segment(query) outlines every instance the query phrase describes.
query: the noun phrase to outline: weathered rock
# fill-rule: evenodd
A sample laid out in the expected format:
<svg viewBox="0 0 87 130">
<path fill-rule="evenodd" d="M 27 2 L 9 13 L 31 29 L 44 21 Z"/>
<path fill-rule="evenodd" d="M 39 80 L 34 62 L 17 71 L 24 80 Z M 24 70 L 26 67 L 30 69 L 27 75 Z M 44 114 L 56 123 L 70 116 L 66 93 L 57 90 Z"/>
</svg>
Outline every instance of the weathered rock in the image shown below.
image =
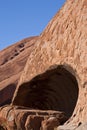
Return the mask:
<svg viewBox="0 0 87 130">
<path fill-rule="evenodd" d="M 82 123 L 80 121 L 78 125 L 72 124 L 68 124 L 61 126 L 60 126 L 55 130 L 87 130 L 87 123 Z"/>
<path fill-rule="evenodd" d="M 27 38 L 18 42 L 7 48 L 1 51 L 0 52 L 0 106 L 6 104 L 6 103 L 10 103 L 13 96 L 13 94 L 17 85 L 18 81 L 23 70 L 26 63 L 28 57 L 33 50 L 35 45 L 35 41 L 36 41 L 38 37 L 29 37 L 31 38 Z"/>
<path fill-rule="evenodd" d="M 63 125 L 62 125 L 56 128 L 58 129 L 55 130 L 77 130 L 75 129 L 79 126 L 76 124 L 65 124 Z"/>
<path fill-rule="evenodd" d="M 53 130 L 59 126 L 60 125 L 64 124 L 64 123 L 68 118 L 67 119 L 63 113 L 61 114 L 57 114 L 59 115 L 49 117 L 45 119 L 42 121 L 42 123 L 41 127 L 42 125 L 41 130 Z"/>
<path fill-rule="evenodd" d="M 55 16 L 50 22 L 44 31 L 43 31 L 38 40 L 35 48 L 29 56 L 28 60 L 21 77 L 17 89 L 16 89 L 12 104 L 15 105 L 21 105 L 26 106 L 27 104 L 27 99 L 29 99 L 28 107 L 36 108 L 41 109 L 47 109 L 64 111 L 70 119 L 69 122 L 71 123 L 79 124 L 79 122 L 82 122 L 87 121 L 87 102 L 86 104 L 87 96 L 87 91 L 86 93 L 87 85 L 87 0 L 67 0 L 66 4 L 63 7 Z M 58 66 L 53 68 L 49 71 L 50 66 Z M 36 95 L 42 95 L 42 97 Z"/>
<path fill-rule="evenodd" d="M 54 130 L 54 128 L 57 128 L 60 124 L 59 120 L 55 117 L 51 117 L 47 119 L 46 118 L 43 122 L 42 120 L 42 130 Z"/>
<path fill-rule="evenodd" d="M 0 123 L 1 127 L 5 128 L 3 129 L 7 128 L 7 130 L 32 130 L 30 129 L 36 130 L 40 130 L 41 127 L 41 130 L 49 130 L 49 128 L 53 128 L 51 129 L 53 130 L 54 127 L 59 125 L 66 121 L 67 119 L 67 118 L 63 112 L 53 111 L 48 110 L 48 111 L 35 110 L 27 108 L 22 107 L 10 106 L 5 106 L 1 108 L 0 111 Z M 47 125 L 47 129 L 44 129 L 46 128 Z M 45 126 L 45 128 L 43 127 Z"/>
<path fill-rule="evenodd" d="M 35 44 L 34 48 L 29 55 L 28 60 L 25 67 L 18 84 L 12 101 L 12 105 L 22 106 L 30 108 L 32 110 L 27 110 L 23 108 L 22 109 L 18 108 L 12 109 L 15 107 L 8 106 L 10 107 L 1 108 L 0 116 L 6 120 L 9 125 L 10 129 L 32 129 L 38 129 L 42 123 L 41 129 L 49 130 L 54 129 L 66 130 L 83 129 L 84 127 L 83 123 L 87 121 L 87 64 L 87 0 L 67 0 L 66 4 L 62 8 L 55 16 L 50 22 L 46 28 L 39 37 Z M 54 128 L 62 124 L 66 121 L 64 117 L 62 123 L 60 118 L 55 117 L 54 114 L 50 115 L 46 113 L 50 110 L 52 111 L 63 111 L 67 116 L 67 121 L 64 125 L 59 128 Z M 37 128 L 35 128 L 34 122 L 36 123 Z"/>
<path fill-rule="evenodd" d="M 85 123 L 81 124 L 78 128 L 75 129 L 78 130 L 87 130 L 87 123 Z"/>
<path fill-rule="evenodd" d="M 1 117 L 0 118 L 0 130 L 8 130 L 8 126 L 6 125 L 8 125 L 6 119 L 5 119 Z"/>
</svg>

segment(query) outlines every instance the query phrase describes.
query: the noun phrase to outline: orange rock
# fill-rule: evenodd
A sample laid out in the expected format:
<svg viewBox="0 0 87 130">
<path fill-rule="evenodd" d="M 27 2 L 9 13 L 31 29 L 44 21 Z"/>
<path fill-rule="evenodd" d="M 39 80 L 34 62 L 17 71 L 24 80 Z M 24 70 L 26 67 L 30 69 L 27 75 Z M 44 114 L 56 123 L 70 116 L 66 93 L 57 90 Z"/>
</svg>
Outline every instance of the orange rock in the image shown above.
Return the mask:
<svg viewBox="0 0 87 130">
<path fill-rule="evenodd" d="M 87 84 L 87 0 L 68 0 L 65 4 L 61 9 L 53 18 L 49 23 L 45 30 L 42 33 L 37 41 L 35 48 L 30 55 L 29 54 L 28 60 L 20 79 L 19 83 L 15 92 L 12 104 L 17 105 L 27 105 L 27 98 L 28 100 L 28 106 L 40 109 L 54 109 L 62 111 L 63 110 L 69 117 L 70 118 L 71 116 L 70 122 L 74 123 L 85 122 L 87 121 L 87 102 L 86 104 L 87 96 L 86 88 Z M 55 66 L 56 65 L 53 69 L 49 71 L 49 68 L 51 68 L 51 66 Z M 38 98 L 33 98 L 36 96 Z"/>
<path fill-rule="evenodd" d="M 35 45 L 36 44 L 34 44 L 38 37 L 31 37 L 20 41 L 1 51 L 0 52 L 0 106 L 5 104 L 10 103 L 14 93 L 16 87 L 18 83 L 18 81 L 23 70 L 27 60 Z"/>
<path fill-rule="evenodd" d="M 28 59 L 26 64 L 27 65 L 23 64 L 23 68 L 21 70 L 20 64 L 17 71 L 18 73 L 23 71 L 20 78 L 14 95 L 12 101 L 11 106 L 15 105 L 20 106 L 27 107 L 36 111 L 37 109 L 41 111 L 42 113 L 48 111 L 63 111 L 66 115 L 68 118 L 66 119 L 69 120 L 65 123 L 70 125 L 68 126 L 73 126 L 77 127 L 80 123 L 87 122 L 87 89 L 87 0 L 67 0 L 65 4 L 57 14 L 55 15 L 46 28 L 39 37 L 34 40 L 33 43 L 36 43 L 31 52 L 31 47 L 28 55 Z M 22 107 L 22 110 L 18 109 L 18 112 L 16 108 L 16 112 L 15 121 L 18 121 L 17 125 L 17 129 L 21 128 L 24 129 L 26 120 L 28 116 L 28 121 L 26 124 L 26 128 L 28 123 L 29 122 L 33 122 L 36 117 L 34 118 L 32 115 L 31 119 L 28 115 L 28 111 L 25 112 Z M 59 121 L 62 117 L 60 116 L 49 121 L 50 117 L 49 113 L 47 119 L 43 121 L 42 126 L 47 128 L 48 130 L 52 125 L 52 129 L 59 124 Z M 7 73 L 7 75 L 12 76 L 13 72 L 14 74 L 15 70 L 13 70 L 14 65 L 12 68 L 12 72 Z M 8 66 L 12 64 L 7 65 L 10 69 L 6 68 L 7 72 L 11 70 L 10 66 Z M 3 81 L 6 77 L 5 73 L 4 76 L 0 78 L 2 79 Z M 2 71 L 6 72 L 3 67 L 0 71 L 2 72 Z M 3 111 L 4 114 L 6 114 L 6 107 Z M 63 120 L 60 124 L 63 124 L 65 120 Z M 19 47 L 21 48 L 24 46 L 22 45 Z M 15 57 L 19 54 L 17 53 L 16 53 Z M 18 65 L 20 63 L 16 61 Z M 0 115 L 2 115 L 2 112 L 0 112 Z M 51 121 L 55 123 L 52 124 Z M 12 77 L 9 79 L 11 80 Z M 13 84 L 13 79 L 12 82 Z M 58 123 L 57 121 L 58 118 Z"/>
<path fill-rule="evenodd" d="M 55 111 L 51 111 L 47 110 L 49 111 L 36 110 L 22 107 L 13 106 L 7 105 L 9 106 L 5 106 L 0 109 L 0 125 L 3 129 L 8 130 L 31 130 L 29 129 L 37 130 L 41 130 L 39 129 L 45 130 L 44 127 L 45 129 L 47 125 L 48 128 L 52 128 L 50 127 L 54 128 L 54 127 L 59 125 L 60 123 L 61 125 L 63 121 L 64 123 L 67 119 L 64 113 L 62 112 Z M 42 121 L 44 122 L 46 123 L 42 123 Z M 53 115 L 54 119 L 52 117 Z M 61 118 L 58 118 L 59 117 Z"/>
</svg>

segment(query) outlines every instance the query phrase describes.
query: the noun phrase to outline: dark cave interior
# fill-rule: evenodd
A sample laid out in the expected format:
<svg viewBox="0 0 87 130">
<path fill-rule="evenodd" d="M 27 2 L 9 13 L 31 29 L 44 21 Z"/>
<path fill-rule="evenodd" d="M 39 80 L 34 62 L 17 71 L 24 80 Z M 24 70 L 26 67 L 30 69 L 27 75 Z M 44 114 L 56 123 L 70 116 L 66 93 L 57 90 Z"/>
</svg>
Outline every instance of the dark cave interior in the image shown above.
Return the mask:
<svg viewBox="0 0 87 130">
<path fill-rule="evenodd" d="M 75 108 L 78 98 L 79 89 L 78 88 L 78 84 L 76 79 L 75 76 L 74 76 L 62 66 L 57 66 L 56 68 L 48 70 L 42 74 L 38 75 L 30 81 L 21 85 L 19 88 L 17 95 L 13 102 L 14 105 L 17 105 L 26 107 L 35 109 L 46 110 L 52 110 L 61 111 L 65 112 L 68 118 L 71 116 Z"/>
</svg>

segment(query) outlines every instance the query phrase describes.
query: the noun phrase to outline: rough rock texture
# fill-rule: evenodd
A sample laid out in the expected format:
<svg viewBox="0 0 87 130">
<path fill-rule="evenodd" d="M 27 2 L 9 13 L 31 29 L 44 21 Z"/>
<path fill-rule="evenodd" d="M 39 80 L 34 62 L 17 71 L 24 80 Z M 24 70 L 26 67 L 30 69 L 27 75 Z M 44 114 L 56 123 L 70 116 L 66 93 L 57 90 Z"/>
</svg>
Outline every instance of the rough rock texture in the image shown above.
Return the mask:
<svg viewBox="0 0 87 130">
<path fill-rule="evenodd" d="M 49 70 L 42 74 L 36 77 L 29 82 L 25 83 L 21 85 L 20 93 L 18 93 L 18 96 L 16 100 L 15 100 L 17 105 L 23 106 L 35 109 L 45 110 L 49 110 L 64 111 L 67 115 L 68 119 L 71 116 L 74 109 L 75 108 L 78 97 L 78 84 L 74 76 L 70 73 L 62 66 L 54 66 L 54 67 L 49 69 Z M 20 99 L 21 96 L 21 101 Z"/>
<path fill-rule="evenodd" d="M 83 124 L 79 126 L 76 130 L 87 130 L 87 123 L 83 123 Z"/>
<path fill-rule="evenodd" d="M 74 130 L 78 128 L 79 130 L 82 126 L 84 128 L 83 123 L 87 122 L 87 0 L 67 0 L 67 1 L 60 11 L 53 18 L 37 40 L 35 45 L 34 46 L 33 50 L 29 55 L 26 65 L 22 74 L 16 90 L 11 105 L 14 105 L 27 107 L 31 109 L 39 109 L 39 111 L 50 111 L 48 110 L 55 111 L 64 111 L 67 117 L 67 122 L 59 128 L 54 127 L 60 124 L 59 123 L 55 118 L 47 119 L 43 121 L 42 122 L 42 129 L 48 130 L 52 128 L 53 129 L 58 130 L 56 129 L 65 130 Z M 20 114 L 19 113 L 20 117 L 19 124 L 23 125 L 24 123 L 25 118 L 22 118 Z M 32 120 L 29 114 L 28 121 L 28 122 Z M 54 122 L 55 126 L 52 125 L 51 121 Z M 6 107 L 3 111 L 4 113 L 5 109 L 6 109 L 7 113 L 8 111 Z M 4 118 L 2 113 L 2 119 Z M 31 123 L 29 123 L 28 126 L 29 127 Z M 30 128 L 25 128 L 28 130 Z M 22 119 L 22 124 L 21 122 Z"/>
<path fill-rule="evenodd" d="M 27 38 L 7 48 L 1 51 L 0 52 L 0 105 L 2 105 L 10 102 L 10 101 L 12 97 L 18 82 L 20 76 L 23 70 L 26 63 L 28 57 L 33 50 L 34 44 L 35 46 L 35 42 L 37 39 L 37 37 L 29 37 L 31 38 Z"/>
<path fill-rule="evenodd" d="M 55 16 L 50 22 L 46 28 L 41 35 L 39 39 L 35 45 L 35 50 L 30 54 L 29 58 L 25 67 L 18 86 L 15 93 L 13 100 L 13 105 L 18 105 L 22 104 L 25 100 L 21 100 L 23 95 L 23 99 L 26 99 L 26 95 L 29 87 L 31 89 L 30 85 L 29 85 L 24 88 L 23 86 L 25 86 L 25 82 L 30 83 L 32 82 L 30 82 L 38 77 L 38 75 L 42 74 L 52 66 L 56 64 L 57 66 L 62 65 L 62 68 L 64 68 L 69 72 L 75 77 L 78 84 L 78 89 L 79 93 L 78 94 L 78 98 L 76 102 L 76 105 L 74 109 L 74 114 L 72 111 L 72 116 L 68 122 L 69 123 L 70 122 L 78 125 L 80 121 L 81 122 L 87 121 L 87 91 L 86 93 L 87 87 L 87 0 L 67 0 L 66 4 L 63 7 Z M 66 106 L 68 105 L 66 99 L 66 103 L 63 98 L 63 95 L 67 100 L 67 94 L 71 100 L 69 102 L 73 102 L 71 94 L 73 87 L 72 88 L 69 82 L 69 86 L 70 90 L 67 89 L 67 85 L 59 90 L 63 92 L 58 95 L 59 96 L 61 101 L 60 110 L 64 109 L 65 106 L 62 105 L 62 102 L 65 102 Z M 52 105 L 52 99 L 54 97 L 48 97 L 47 101 L 46 101 L 48 106 L 54 106 L 55 104 Z M 37 108 L 40 104 L 40 99 L 37 99 L 38 103 Z M 31 93 L 27 97 L 28 99 L 32 94 L 32 98 L 33 97 L 33 93 Z M 56 99 L 56 104 L 60 103 L 60 101 Z M 66 92 L 64 96 L 64 90 L 68 91 Z M 62 71 L 60 75 L 64 75 Z M 66 76 L 69 80 L 69 78 L 66 73 Z M 76 86 L 74 84 L 74 86 L 76 90 Z M 32 104 L 33 107 L 36 104 Z M 59 69 L 59 73 L 60 71 L 62 69 Z M 36 86 L 32 87 L 35 88 L 35 87 Z M 51 93 L 50 96 L 52 96 Z M 50 91 L 49 89 L 48 92 Z"/>
<path fill-rule="evenodd" d="M 80 121 L 78 125 L 72 124 L 60 125 L 62 126 L 57 127 L 57 129 L 55 130 L 87 130 L 87 121 L 86 123 L 82 123 Z"/>
<path fill-rule="evenodd" d="M 54 130 L 53 128 L 58 126 L 63 123 L 67 120 L 67 118 L 63 112 L 53 111 L 47 111 L 35 110 L 31 110 L 27 108 L 14 106 L 5 106 L 0 109 L 0 126 L 5 129 L 7 128 L 7 130 L 41 130 L 39 129 L 44 130 Z"/>
</svg>

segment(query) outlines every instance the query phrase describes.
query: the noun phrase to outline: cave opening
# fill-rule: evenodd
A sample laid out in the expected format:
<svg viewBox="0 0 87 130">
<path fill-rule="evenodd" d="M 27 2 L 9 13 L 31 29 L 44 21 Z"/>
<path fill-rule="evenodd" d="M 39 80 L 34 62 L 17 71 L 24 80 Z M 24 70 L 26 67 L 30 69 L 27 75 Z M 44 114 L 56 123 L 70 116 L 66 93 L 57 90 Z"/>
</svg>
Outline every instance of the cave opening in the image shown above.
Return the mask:
<svg viewBox="0 0 87 130">
<path fill-rule="evenodd" d="M 13 104 L 30 108 L 34 109 L 47 110 L 52 110 L 61 111 L 65 112 L 68 118 L 71 117 L 72 114 L 75 108 L 78 98 L 78 92 L 79 92 L 77 80 L 76 80 L 75 76 L 61 65 L 54 68 L 50 69 L 45 72 L 42 74 L 38 75 L 35 77 L 30 81 L 21 85 L 19 88 L 18 94 L 17 95 L 13 102 Z"/>
</svg>

